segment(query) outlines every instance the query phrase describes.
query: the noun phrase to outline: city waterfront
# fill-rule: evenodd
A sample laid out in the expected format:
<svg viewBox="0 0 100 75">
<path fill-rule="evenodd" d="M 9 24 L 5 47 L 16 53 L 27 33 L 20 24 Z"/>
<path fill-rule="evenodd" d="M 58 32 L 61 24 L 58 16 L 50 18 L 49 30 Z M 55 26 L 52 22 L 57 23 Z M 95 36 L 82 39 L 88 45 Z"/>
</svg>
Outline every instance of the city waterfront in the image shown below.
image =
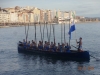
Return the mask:
<svg viewBox="0 0 100 75">
<path fill-rule="evenodd" d="M 46 57 L 38 55 L 30 55 L 18 53 L 17 49 L 17 45 L 18 41 L 23 41 L 21 40 L 25 39 L 25 26 L 20 26 L 22 27 L 14 27 L 0 28 L 0 75 L 99 75 L 100 73 L 100 61 L 96 61 L 96 59 L 91 57 L 90 61 L 88 62 L 83 62 L 60 60 L 53 59 Z M 80 38 L 81 36 L 83 39 L 83 49 L 89 51 L 91 55 L 93 55 L 95 57 L 100 59 L 100 49 L 99 51 L 100 45 L 100 39 L 99 41 L 100 33 L 100 24 L 99 22 L 95 23 L 97 22 L 93 23 L 82 23 L 76 24 L 76 32 L 73 32 L 72 35 L 71 44 L 75 46 L 76 46 L 76 44 L 75 40 Z M 56 43 L 61 42 L 61 25 L 55 25 L 55 31 Z M 29 26 L 29 30 L 28 39 L 30 41 L 35 39 L 34 34 L 35 36 L 34 30 L 34 26 Z M 40 33 L 40 27 L 41 26 L 37 25 L 36 36 L 37 34 L 37 40 L 38 42 L 41 38 Z M 69 26 L 67 25 L 66 25 L 66 41 L 68 42 L 69 35 L 68 37 Z M 45 36 L 44 40 L 47 40 L 47 31 L 45 28 Z M 51 34 L 51 41 L 53 41 L 53 31 Z M 48 24 L 48 32 L 49 30 L 50 24 L 49 26 Z M 42 30 L 43 28 L 44 24 L 43 26 L 42 24 Z M 62 41 L 64 42 L 63 38 Z M 63 34 L 62 34 L 63 36 L 65 35 Z M 28 26 L 27 27 L 28 29 Z M 73 47 L 72 48 L 73 50 Z"/>
<path fill-rule="evenodd" d="M 2 25 L 6 26 L 13 25 L 17 25 L 15 24 L 21 25 L 31 23 L 31 24 L 36 23 L 42 23 L 42 24 L 47 22 L 48 23 L 57 23 L 59 24 L 64 23 L 68 24 L 69 22 L 69 18 L 71 23 L 74 19 L 75 24 L 76 23 L 85 22 L 99 22 L 100 20 L 100 18 L 98 17 L 88 17 L 80 16 L 76 15 L 76 11 L 69 11 L 65 10 L 65 11 L 60 10 L 56 10 L 42 9 L 35 7 L 29 7 L 31 6 L 24 7 L 16 6 L 12 8 L 7 7 L 9 8 L 1 8 L 0 6 L 0 26 Z"/>
</svg>

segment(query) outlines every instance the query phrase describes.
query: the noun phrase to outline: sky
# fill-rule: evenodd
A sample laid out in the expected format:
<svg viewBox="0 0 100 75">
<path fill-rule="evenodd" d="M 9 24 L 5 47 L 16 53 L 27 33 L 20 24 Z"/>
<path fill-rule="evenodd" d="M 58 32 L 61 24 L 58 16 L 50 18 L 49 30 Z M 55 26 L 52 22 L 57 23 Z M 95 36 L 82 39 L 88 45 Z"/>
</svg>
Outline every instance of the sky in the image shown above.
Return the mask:
<svg viewBox="0 0 100 75">
<path fill-rule="evenodd" d="M 22 7 L 31 6 L 36 7 L 42 9 L 58 10 L 65 11 L 75 11 L 77 16 L 92 17 L 100 17 L 100 0 L 0 0 L 0 6 L 1 8 L 12 7 L 18 6 Z"/>
</svg>

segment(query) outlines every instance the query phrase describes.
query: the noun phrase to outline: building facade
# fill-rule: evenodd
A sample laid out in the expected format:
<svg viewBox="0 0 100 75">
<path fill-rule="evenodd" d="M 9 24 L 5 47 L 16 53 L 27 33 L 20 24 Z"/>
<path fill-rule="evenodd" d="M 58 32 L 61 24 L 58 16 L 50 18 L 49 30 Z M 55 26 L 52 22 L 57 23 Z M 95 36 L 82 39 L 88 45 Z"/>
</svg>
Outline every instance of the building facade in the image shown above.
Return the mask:
<svg viewBox="0 0 100 75">
<path fill-rule="evenodd" d="M 0 13 L 0 23 L 9 23 L 10 21 L 10 13 L 6 11 L 1 10 Z"/>
<path fill-rule="evenodd" d="M 18 13 L 14 12 L 13 12 L 11 13 L 10 14 L 10 23 L 17 23 L 18 21 Z"/>
</svg>

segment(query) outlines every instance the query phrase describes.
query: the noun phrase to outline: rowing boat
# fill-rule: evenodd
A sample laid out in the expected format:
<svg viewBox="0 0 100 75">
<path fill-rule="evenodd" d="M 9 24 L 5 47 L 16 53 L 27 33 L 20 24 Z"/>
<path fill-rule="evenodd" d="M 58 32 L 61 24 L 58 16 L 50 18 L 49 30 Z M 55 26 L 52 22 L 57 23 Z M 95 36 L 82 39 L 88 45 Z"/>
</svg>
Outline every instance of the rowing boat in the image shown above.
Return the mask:
<svg viewBox="0 0 100 75">
<path fill-rule="evenodd" d="M 34 54 L 32 55 L 37 54 L 51 57 L 56 58 L 67 60 L 74 60 L 85 61 L 89 61 L 90 60 L 90 56 L 88 51 L 79 52 L 75 50 L 70 50 L 70 52 L 55 52 L 42 50 L 37 49 L 33 49 L 29 48 L 31 49 L 26 49 L 20 44 L 18 44 L 18 51 L 19 53 L 23 53 Z"/>
</svg>

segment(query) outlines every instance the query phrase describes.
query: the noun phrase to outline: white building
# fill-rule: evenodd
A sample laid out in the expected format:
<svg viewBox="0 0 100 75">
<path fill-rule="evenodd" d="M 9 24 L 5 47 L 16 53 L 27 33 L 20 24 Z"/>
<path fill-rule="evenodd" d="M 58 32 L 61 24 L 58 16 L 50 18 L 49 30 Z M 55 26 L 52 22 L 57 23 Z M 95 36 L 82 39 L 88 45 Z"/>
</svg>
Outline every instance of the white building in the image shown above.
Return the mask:
<svg viewBox="0 0 100 75">
<path fill-rule="evenodd" d="M 10 21 L 10 13 L 6 12 L 8 11 L 1 10 L 0 13 L 0 23 L 9 23 Z"/>
<path fill-rule="evenodd" d="M 0 23 L 14 23 L 18 22 L 18 14 L 14 12 L 12 13 L 8 12 L 4 10 L 1 10 L 0 13 Z"/>
<path fill-rule="evenodd" d="M 71 23 L 74 19 L 75 24 L 77 21 L 75 18 L 76 14 L 75 11 L 70 11 L 70 15 Z"/>
<path fill-rule="evenodd" d="M 19 22 L 18 21 L 18 13 L 10 13 L 10 22 L 13 23 Z"/>
<path fill-rule="evenodd" d="M 64 12 L 64 19 L 68 19 L 69 17 L 69 12 Z"/>
</svg>

